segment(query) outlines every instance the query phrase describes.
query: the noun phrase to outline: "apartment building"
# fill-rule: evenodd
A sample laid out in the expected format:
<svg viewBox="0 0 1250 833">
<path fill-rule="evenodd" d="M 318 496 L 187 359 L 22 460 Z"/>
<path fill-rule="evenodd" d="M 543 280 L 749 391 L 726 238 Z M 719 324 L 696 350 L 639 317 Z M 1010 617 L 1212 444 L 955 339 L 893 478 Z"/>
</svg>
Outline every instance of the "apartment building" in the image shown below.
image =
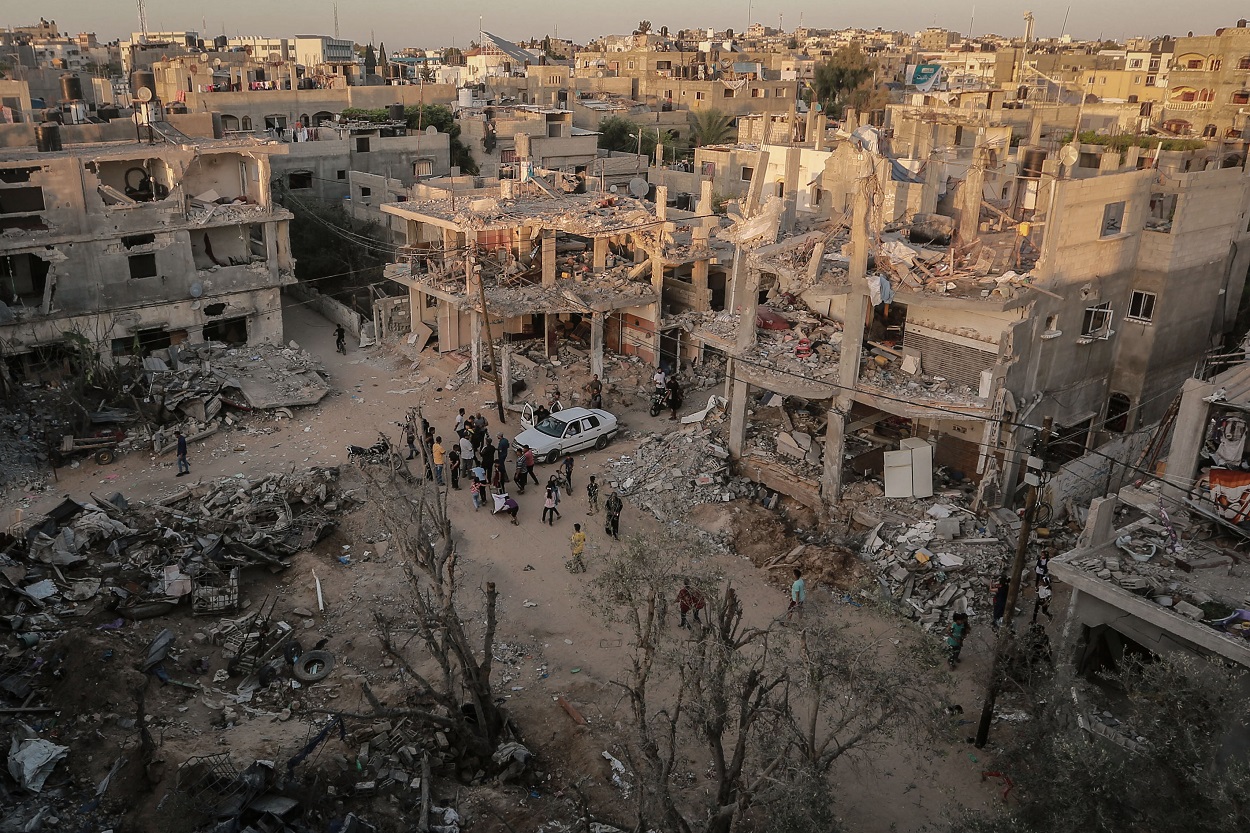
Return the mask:
<svg viewBox="0 0 1250 833">
<path fill-rule="evenodd" d="M 1250 29 L 1242 19 L 1235 27 L 1221 28 L 1211 35 L 1178 38 L 1175 43 L 1161 120 L 1164 129 L 1177 135 L 1219 139 L 1242 139 L 1247 131 L 1247 114 L 1250 110 Z"/>
<path fill-rule="evenodd" d="M 175 117 L 144 129 L 144 141 L 136 141 L 133 121 L 61 126 L 0 125 L 0 340 L 9 377 L 39 380 L 62 370 L 66 336 L 77 335 L 109 362 L 185 341 L 219 340 L 234 343 L 281 342 L 282 334 L 280 288 L 295 281 L 288 237 L 290 214 L 271 200 L 271 156 L 283 154 L 286 146 L 253 139 L 214 140 L 211 114 Z"/>
</svg>

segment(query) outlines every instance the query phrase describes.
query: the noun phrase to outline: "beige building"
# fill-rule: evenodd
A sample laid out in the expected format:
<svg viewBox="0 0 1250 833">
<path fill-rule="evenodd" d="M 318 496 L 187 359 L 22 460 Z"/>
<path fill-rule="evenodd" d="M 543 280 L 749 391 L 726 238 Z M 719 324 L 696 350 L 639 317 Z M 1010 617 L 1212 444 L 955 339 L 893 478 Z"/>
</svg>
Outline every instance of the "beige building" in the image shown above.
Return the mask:
<svg viewBox="0 0 1250 833">
<path fill-rule="evenodd" d="M 1241 139 L 1247 132 L 1247 114 L 1250 110 L 1250 31 L 1241 20 L 1238 26 L 1220 29 L 1213 35 L 1180 38 L 1176 40 L 1161 121 L 1163 128 L 1177 135 L 1224 139 Z"/>
</svg>

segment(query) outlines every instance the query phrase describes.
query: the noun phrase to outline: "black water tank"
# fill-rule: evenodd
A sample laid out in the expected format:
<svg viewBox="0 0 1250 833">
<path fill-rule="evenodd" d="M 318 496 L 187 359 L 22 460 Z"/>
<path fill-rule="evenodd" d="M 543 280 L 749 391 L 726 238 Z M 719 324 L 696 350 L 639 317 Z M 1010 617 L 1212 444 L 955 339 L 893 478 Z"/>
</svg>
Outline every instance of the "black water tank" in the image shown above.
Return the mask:
<svg viewBox="0 0 1250 833">
<path fill-rule="evenodd" d="M 1047 151 L 1036 148 L 1023 148 L 1020 155 L 1020 176 L 1028 178 L 1040 178 L 1042 173 L 1042 166 L 1047 157 Z"/>
<path fill-rule="evenodd" d="M 120 110 L 115 106 L 110 104 L 100 105 L 97 109 L 97 116 L 104 121 L 111 121 L 120 118 Z"/>
<path fill-rule="evenodd" d="M 155 75 L 150 71 L 138 70 L 131 73 L 131 89 L 132 95 L 138 96 L 141 89 L 146 88 L 150 91 L 152 99 L 156 97 Z"/>
<path fill-rule="evenodd" d="M 403 103 L 397 103 L 395 104 L 389 105 L 389 120 L 402 122 L 406 121 L 405 110 Z"/>
<path fill-rule="evenodd" d="M 77 75 L 71 74 L 65 74 L 60 77 L 60 82 L 63 101 L 78 101 L 84 98 L 81 79 Z"/>
<path fill-rule="evenodd" d="M 45 122 L 36 126 L 36 143 L 38 152 L 44 153 L 62 150 L 62 142 L 60 130 L 60 125 L 54 122 Z"/>
</svg>

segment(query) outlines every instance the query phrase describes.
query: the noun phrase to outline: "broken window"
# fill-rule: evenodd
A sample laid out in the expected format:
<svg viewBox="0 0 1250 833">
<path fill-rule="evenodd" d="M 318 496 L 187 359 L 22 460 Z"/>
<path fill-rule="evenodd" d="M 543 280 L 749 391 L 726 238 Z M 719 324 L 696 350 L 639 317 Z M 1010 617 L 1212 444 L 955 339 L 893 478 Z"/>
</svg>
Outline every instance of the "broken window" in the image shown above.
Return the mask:
<svg viewBox="0 0 1250 833">
<path fill-rule="evenodd" d="M 143 234 L 122 237 L 122 243 L 127 250 L 138 246 L 154 244 L 156 239 L 154 234 Z"/>
<path fill-rule="evenodd" d="M 130 279 L 139 279 L 152 277 L 156 277 L 158 273 L 157 269 L 155 253 L 140 254 L 132 255 L 128 256 Z"/>
<path fill-rule="evenodd" d="M 1133 291 L 1130 300 L 1130 306 L 1127 317 L 1130 319 L 1150 323 L 1153 319 L 1153 314 L 1156 298 L 1155 293 L 1140 291 Z"/>
<path fill-rule="evenodd" d="M 338 170 L 335 177 L 339 180 L 347 180 L 347 170 Z"/>
<path fill-rule="evenodd" d="M 288 187 L 292 190 L 312 189 L 313 185 L 313 174 L 309 171 L 297 171 L 288 174 Z"/>
<path fill-rule="evenodd" d="M 1105 205 L 1100 236 L 1105 237 L 1113 236 L 1122 232 L 1126 203 L 1122 201 Z"/>
<path fill-rule="evenodd" d="M 1104 340 L 1110 337 L 1113 314 L 1109 302 L 1105 302 L 1089 308 L 1085 310 L 1082 328 L 1082 336 L 1087 338 Z"/>
<path fill-rule="evenodd" d="M 1107 431 L 1118 433 L 1122 433 L 1127 430 L 1129 413 L 1131 409 L 1131 399 L 1123 393 L 1113 392 L 1110 396 L 1108 401 L 1107 414 L 1104 426 Z"/>
<path fill-rule="evenodd" d="M 203 334 L 205 340 L 219 342 L 227 344 L 246 344 L 248 339 L 247 330 L 247 320 L 246 316 L 239 317 L 209 322 L 204 325 Z"/>
<path fill-rule="evenodd" d="M 19 168 L 10 168 L 0 169 L 0 182 L 8 184 L 15 184 L 29 181 L 31 174 L 40 170 L 38 167 L 23 167 Z"/>
<path fill-rule="evenodd" d="M 43 304 L 50 264 L 32 254 L 21 254 L 4 257 L 0 262 L 0 299 L 17 306 L 38 307 Z"/>
<path fill-rule="evenodd" d="M 139 331 L 129 336 L 111 339 L 112 356 L 125 356 L 129 355 L 146 356 L 152 351 L 167 348 L 172 344 L 171 334 L 166 330 L 156 328 Z"/>
<path fill-rule="evenodd" d="M 356 139 L 355 148 L 357 153 L 366 153 L 370 152 L 370 141 L 369 137 L 357 137 Z"/>
<path fill-rule="evenodd" d="M 744 166 L 741 169 L 740 177 L 742 181 L 749 182 L 753 178 L 754 170 L 752 167 Z"/>
<path fill-rule="evenodd" d="M 0 214 L 13 214 L 30 213 L 43 211 L 45 207 L 44 202 L 43 191 L 41 187 L 33 186 L 0 190 Z"/>
</svg>

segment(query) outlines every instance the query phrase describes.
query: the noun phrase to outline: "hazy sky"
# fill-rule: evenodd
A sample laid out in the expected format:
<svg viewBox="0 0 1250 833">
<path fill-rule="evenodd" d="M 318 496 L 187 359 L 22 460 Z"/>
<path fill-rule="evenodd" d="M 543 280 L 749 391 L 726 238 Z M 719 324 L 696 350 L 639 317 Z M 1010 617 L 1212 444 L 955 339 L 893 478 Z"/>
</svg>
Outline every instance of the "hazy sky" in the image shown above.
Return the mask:
<svg viewBox="0 0 1250 833">
<path fill-rule="evenodd" d="M 1022 34 L 1022 13 L 1029 8 L 1035 15 L 1037 37 L 1057 36 L 1065 31 L 1077 37 L 1119 39 L 1137 35 L 1209 33 L 1222 26 L 1231 26 L 1250 9 L 1232 0 L 1210 0 L 1194 4 L 1108 0 L 1099 3 L 1062 0 L 981 0 L 980 4 L 961 0 L 875 0 L 855 3 L 824 0 L 762 0 L 758 2 L 711 0 L 633 0 L 627 13 L 621 10 L 625 4 L 588 0 L 417 2 L 410 0 L 339 0 L 339 35 L 361 42 L 381 39 L 391 51 L 406 46 L 433 47 L 455 43 L 462 46 L 477 37 L 479 14 L 486 30 L 515 40 L 557 33 L 583 43 L 598 35 L 630 32 L 645 18 L 656 28 L 706 27 L 743 29 L 749 21 L 778 26 L 779 14 L 787 31 L 802 21 L 808 26 L 826 28 L 861 26 L 914 31 L 934 25 L 967 33 L 972 22 L 974 33 Z M 207 34 L 287 36 L 295 34 L 334 34 L 333 0 L 258 2 L 254 0 L 221 0 L 193 5 L 175 0 L 146 0 L 149 31 L 191 29 Z M 43 0 L 25 5 L 15 1 L 7 5 L 2 26 L 29 25 L 42 16 L 55 20 L 63 32 L 95 32 L 104 41 L 138 30 L 137 4 L 131 0 Z"/>
</svg>

